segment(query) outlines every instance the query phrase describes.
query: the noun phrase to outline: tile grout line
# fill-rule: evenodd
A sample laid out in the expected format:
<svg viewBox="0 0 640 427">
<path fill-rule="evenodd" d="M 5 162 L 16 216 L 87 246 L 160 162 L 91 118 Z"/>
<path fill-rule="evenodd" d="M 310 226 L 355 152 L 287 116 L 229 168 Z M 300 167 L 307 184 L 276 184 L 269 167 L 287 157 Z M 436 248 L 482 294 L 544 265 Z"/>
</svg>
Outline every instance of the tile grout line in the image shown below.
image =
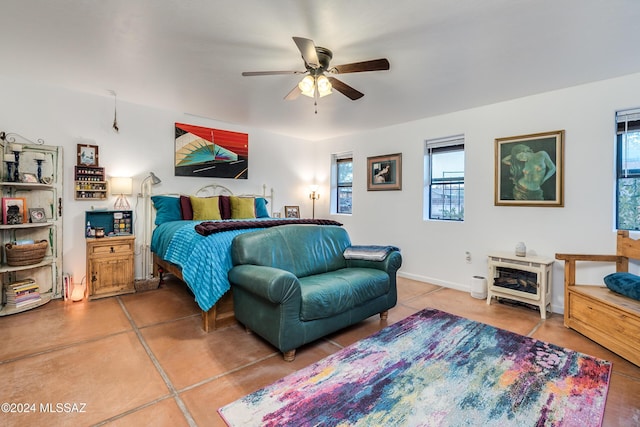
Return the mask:
<svg viewBox="0 0 640 427">
<path fill-rule="evenodd" d="M 0 365 L 7 364 L 43 355 L 63 350 L 80 345 L 86 344 L 99 341 L 104 339 L 131 332 L 130 328 L 122 331 L 115 332 L 108 334 L 85 339 L 65 344 L 61 344 L 56 346 L 31 353 L 26 354 L 8 359 L 0 360 Z"/>
<path fill-rule="evenodd" d="M 168 388 L 171 396 L 175 399 L 178 406 L 185 417 L 189 425 L 193 427 L 197 427 L 197 424 L 190 413 L 173 384 L 146 342 L 139 329 L 133 320 L 130 314 L 119 296 L 115 296 L 125 315 L 131 324 L 134 331 L 138 339 Z"/>
</svg>

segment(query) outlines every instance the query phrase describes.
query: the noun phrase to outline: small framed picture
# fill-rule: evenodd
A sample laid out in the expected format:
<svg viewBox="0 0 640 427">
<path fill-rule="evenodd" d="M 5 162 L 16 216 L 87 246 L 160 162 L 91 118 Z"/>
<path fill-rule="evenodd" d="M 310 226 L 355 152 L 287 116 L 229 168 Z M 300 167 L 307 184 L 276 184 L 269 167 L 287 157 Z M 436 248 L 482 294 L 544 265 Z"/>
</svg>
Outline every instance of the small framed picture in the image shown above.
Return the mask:
<svg viewBox="0 0 640 427">
<path fill-rule="evenodd" d="M 28 210 L 30 221 L 33 223 L 43 223 L 47 221 L 47 220 L 44 208 L 29 208 Z"/>
<path fill-rule="evenodd" d="M 38 179 L 36 175 L 31 173 L 21 173 L 20 176 L 21 182 L 26 183 L 38 183 Z"/>
<path fill-rule="evenodd" d="M 367 173 L 368 177 L 367 188 L 368 191 L 383 190 L 402 190 L 402 153 L 396 154 L 384 155 L 367 158 Z"/>
<path fill-rule="evenodd" d="M 77 144 L 77 166 L 92 166 L 96 167 L 99 166 L 98 161 L 99 157 L 98 150 L 98 146 L 93 145 L 89 145 Z"/>
<path fill-rule="evenodd" d="M 285 206 L 285 217 L 288 218 L 300 218 L 299 206 Z"/>
<path fill-rule="evenodd" d="M 3 223 L 12 225 L 19 224 L 27 223 L 28 221 L 27 215 L 26 198 L 10 198 L 6 197 L 2 199 L 3 219 Z"/>
</svg>

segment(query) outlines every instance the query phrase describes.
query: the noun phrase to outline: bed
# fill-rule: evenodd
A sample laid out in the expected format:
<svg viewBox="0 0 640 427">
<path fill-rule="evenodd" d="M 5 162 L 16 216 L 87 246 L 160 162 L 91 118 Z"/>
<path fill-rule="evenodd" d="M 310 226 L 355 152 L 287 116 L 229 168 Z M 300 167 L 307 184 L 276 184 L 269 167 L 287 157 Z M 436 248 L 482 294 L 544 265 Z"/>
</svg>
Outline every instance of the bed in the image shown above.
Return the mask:
<svg viewBox="0 0 640 427">
<path fill-rule="evenodd" d="M 240 234 L 282 224 L 299 223 L 342 225 L 334 221 L 318 219 L 285 219 L 273 216 L 273 189 L 267 194 L 265 185 L 262 194 L 257 195 L 245 194 L 236 196 L 227 188 L 213 183 L 200 189 L 195 194 L 190 196 L 171 194 L 149 196 L 155 213 L 153 221 L 149 221 L 154 227 L 151 233 L 150 246 L 154 277 L 161 277 L 166 272 L 177 276 L 189 287 L 202 313 L 202 326 L 205 331 L 222 327 L 234 322 L 232 297 L 227 275 L 232 266 L 230 249 L 233 238 Z"/>
</svg>

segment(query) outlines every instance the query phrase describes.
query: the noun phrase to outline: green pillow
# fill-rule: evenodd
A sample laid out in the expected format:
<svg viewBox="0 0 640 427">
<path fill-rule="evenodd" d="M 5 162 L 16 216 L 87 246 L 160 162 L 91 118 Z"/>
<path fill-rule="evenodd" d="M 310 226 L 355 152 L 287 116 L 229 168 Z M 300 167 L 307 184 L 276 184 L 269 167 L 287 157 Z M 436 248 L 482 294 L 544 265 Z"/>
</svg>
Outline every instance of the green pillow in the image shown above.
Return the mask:
<svg viewBox="0 0 640 427">
<path fill-rule="evenodd" d="M 202 197 L 190 196 L 190 198 L 193 214 L 193 220 L 222 220 L 219 208 L 219 200 L 217 196 L 213 197 Z"/>
<path fill-rule="evenodd" d="M 640 276 L 635 275 L 627 272 L 616 272 L 608 275 L 604 277 L 604 281 L 607 287 L 612 290 L 625 296 L 638 300 L 640 300 Z"/>
<path fill-rule="evenodd" d="M 231 212 L 231 219 L 247 219 L 256 217 L 255 212 L 255 201 L 253 197 L 246 197 L 230 196 Z"/>
</svg>

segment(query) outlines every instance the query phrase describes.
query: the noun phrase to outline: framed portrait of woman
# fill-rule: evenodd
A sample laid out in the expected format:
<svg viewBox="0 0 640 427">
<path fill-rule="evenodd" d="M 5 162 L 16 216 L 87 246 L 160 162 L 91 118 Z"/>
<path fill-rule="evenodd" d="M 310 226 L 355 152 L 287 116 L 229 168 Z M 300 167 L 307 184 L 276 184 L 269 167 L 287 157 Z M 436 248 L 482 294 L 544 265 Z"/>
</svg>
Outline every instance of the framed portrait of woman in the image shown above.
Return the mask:
<svg viewBox="0 0 640 427">
<path fill-rule="evenodd" d="M 402 186 L 402 153 L 370 157 L 367 158 L 367 191 L 386 190 L 401 190 Z"/>
<path fill-rule="evenodd" d="M 563 207 L 563 178 L 564 130 L 495 139 L 495 175 L 494 202 L 496 206 L 522 206 Z"/>
</svg>

